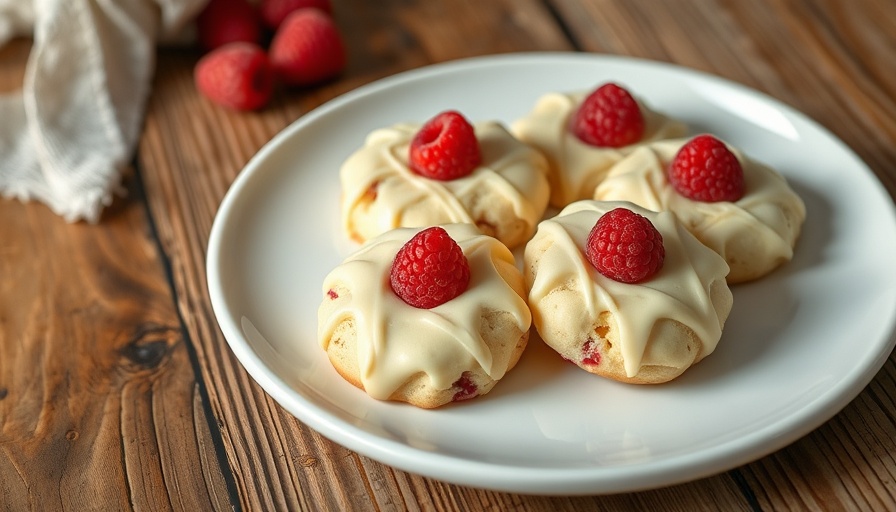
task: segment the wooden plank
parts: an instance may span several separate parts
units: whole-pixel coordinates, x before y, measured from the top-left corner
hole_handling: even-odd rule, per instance
[[[3,484],[2,504],[12,510],[88,509],[146,507],[158,510],[185,507],[219,510],[229,508],[229,497],[217,459],[206,457],[212,443],[208,424],[197,395],[196,381],[164,274],[139,201],[121,201],[104,215],[101,226],[69,225],[41,205],[2,200],[0,204],[0,239],[18,241],[0,250],[0,348],[0,480]]]
[[[0,510],[171,509],[222,510],[230,508],[230,499],[218,460],[213,455],[211,432],[198,393],[197,383],[168,283],[133,176],[126,179],[129,197],[117,200],[104,214],[99,225],[68,224],[39,203],[24,204],[13,200],[0,200],[0,328]],[[0,87],[8,91],[19,87],[30,44],[19,40],[0,51]]]

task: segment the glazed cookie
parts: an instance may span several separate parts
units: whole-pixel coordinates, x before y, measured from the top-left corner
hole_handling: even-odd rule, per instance
[[[609,168],[634,149],[647,142],[684,136],[686,132],[686,125],[649,108],[646,103],[631,95],[627,90],[613,83],[603,85],[590,93],[549,93],[539,99],[530,113],[512,124],[511,131],[518,138],[539,150],[547,157],[549,168],[550,206],[561,208],[576,200],[590,199],[596,186],[601,182]]]
[[[448,223],[474,223],[483,233],[496,237],[511,249],[530,238],[547,205],[548,198],[547,163],[540,153],[515,138],[498,122],[483,122],[472,126],[458,112],[448,111],[440,114],[423,125],[403,124],[374,131],[367,138],[363,147],[350,156],[341,168],[343,228],[351,239],[362,242],[396,227],[419,227]]]
[[[795,244],[806,216],[805,204],[777,171],[749,158],[710,135],[702,135],[689,139],[658,142],[639,148],[611,169],[602,183],[595,188],[593,199],[629,201],[651,210],[673,212],[700,241],[722,255],[730,267],[728,282],[732,284],[753,280],[763,276],[792,258]]]
[[[527,343],[531,317],[526,301],[522,276],[509,249],[496,239],[482,234],[472,224],[450,224],[426,229],[400,228],[385,233],[367,242],[328,275],[323,284],[323,298],[318,313],[318,338],[334,367],[342,377],[374,398],[407,402],[422,408],[431,408],[485,394],[517,363]]]
[[[661,383],[674,379],[715,350],[733,303],[733,297],[725,279],[729,267],[720,256],[702,244],[669,212],[652,212],[630,203],[583,200],[567,206],[556,217],[541,222],[534,237],[525,247],[524,268],[534,326],[543,340],[563,357],[589,372],[623,382],[644,384]]]

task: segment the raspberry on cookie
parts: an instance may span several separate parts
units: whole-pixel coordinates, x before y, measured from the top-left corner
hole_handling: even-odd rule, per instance
[[[672,380],[715,350],[733,303],[733,297],[725,279],[729,267],[720,256],[702,244],[685,229],[673,214],[652,212],[630,203],[582,200],[567,206],[555,217],[541,222],[533,239],[527,244],[524,255],[524,271],[534,326],[543,340],[563,357],[590,373],[627,383],[654,384]]]
[[[546,209],[548,200],[547,163],[539,152],[516,139],[498,122],[471,123],[457,111],[444,111],[423,124],[401,124],[376,130],[369,134],[363,146],[346,160],[340,170],[343,228],[351,239],[362,242],[396,227],[420,227],[448,223],[470,223],[512,248],[528,240]]]
[[[539,98],[531,111],[511,125],[511,131],[516,137],[537,149],[545,155],[549,163],[550,205],[559,209],[574,201],[589,198],[610,167],[642,144],[658,140],[683,136],[686,132],[685,124],[656,111],[623,86],[610,82],[602,85],[589,92],[561,93],[549,93]]]
[[[709,134],[703,134],[693,138],[680,148],[669,165],[668,174],[670,184],[679,194],[690,199],[702,202],[737,201],[744,195],[743,169],[739,160],[720,140]]]
[[[432,408],[486,394],[515,366],[527,344],[531,316],[525,297],[523,278],[509,249],[496,239],[483,235],[472,224],[448,224],[426,228],[397,228],[372,239],[347,258],[324,279],[318,317],[318,339],[334,367],[343,378],[376,399],[407,402],[422,408]]]
[[[570,130],[581,140],[592,146],[617,148],[637,143],[642,140],[645,128],[644,116],[638,103],[626,89],[614,83],[606,83],[587,96],[579,106],[571,120]]]
[[[727,279],[730,285],[760,278],[791,259],[806,215],[805,205],[780,173],[746,156],[712,135],[703,134],[692,138],[657,142],[639,148],[614,166],[594,191],[593,199],[604,201],[628,201],[655,211],[672,211],[700,241],[720,254],[732,269]]]
[[[436,116],[423,125],[411,141],[408,160],[410,169],[418,175],[441,181],[446,181],[465,177],[481,164],[482,159],[480,147],[473,126],[457,111],[445,111]]]
[[[469,285],[470,275],[469,262],[460,247],[442,227],[432,227],[419,232],[400,249],[393,261],[390,273],[390,283],[393,291],[407,304],[417,308],[430,309],[445,303],[463,293]]]
[[[647,280],[657,273],[665,260],[665,252],[662,236],[648,219],[625,208],[620,207],[610,211],[600,217],[588,237],[585,252],[587,258],[598,272],[617,281],[633,284]]]

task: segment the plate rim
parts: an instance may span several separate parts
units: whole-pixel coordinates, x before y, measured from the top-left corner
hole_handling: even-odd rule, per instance
[[[524,494],[563,495],[627,492],[663,487],[712,475],[743,465],[782,448],[814,430],[830,419],[861,393],[885,363],[896,344],[896,314],[892,315],[883,330],[889,334],[879,341],[881,351],[866,354],[854,371],[841,375],[836,385],[809,401],[797,412],[739,439],[733,439],[693,453],[673,455],[644,463],[606,467],[547,469],[511,466],[423,451],[392,439],[385,438],[339,422],[270,371],[231,318],[221,285],[220,255],[222,239],[241,191],[257,172],[261,163],[284,141],[330,112],[397,85],[479,66],[533,64],[566,60],[611,61],[620,65],[645,66],[654,71],[669,72],[706,81],[755,97],[794,118],[800,119],[839,145],[838,149],[859,164],[888,205],[891,219],[896,219],[896,206],[880,179],[854,151],[824,126],[800,111],[765,93],[716,75],[671,63],[616,55],[574,52],[521,52],[463,58],[423,66],[378,79],[331,99],[296,119],[275,135],[252,156],[231,184],[217,210],[208,240],[206,260],[206,279],[214,316],[230,348],[251,376],[272,398],[292,415],[325,437],[349,449],[393,467],[456,484]],[[686,474],[674,475],[684,467],[689,468]],[[297,396],[289,396],[286,389],[292,389]]]

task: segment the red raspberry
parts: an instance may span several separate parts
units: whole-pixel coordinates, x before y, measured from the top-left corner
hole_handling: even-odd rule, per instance
[[[406,303],[416,308],[429,309],[445,303],[461,294],[467,289],[470,278],[469,264],[461,248],[448,234],[443,228],[437,226],[428,228],[418,233],[399,250],[392,264],[390,275],[390,281],[393,291]]]
[[[623,283],[639,283],[647,280],[659,271],[663,264],[665,253],[662,236],[647,218],[624,208],[616,208],[606,213],[599,218],[589,235],[585,250],[587,258],[602,275]]]
[[[412,171],[420,175],[437,180],[450,180],[460,178],[469,174],[481,163],[481,154],[479,144],[472,126],[461,114],[455,111],[445,111],[426,122],[416,134],[411,142],[409,152],[409,165]]]
[[[270,28],[276,30],[289,14],[298,9],[311,7],[319,9],[332,16],[332,6],[330,0],[262,0],[259,6],[259,12],[264,23]]]
[[[742,166],[736,157],[723,142],[711,135],[705,134],[694,137],[678,151],[669,168],[669,180],[674,189],[680,194],[693,200],[705,202],[737,201],[744,195],[745,187]]]
[[[253,43],[230,43],[208,53],[197,64],[194,71],[194,79],[198,90],[209,99],[220,105],[240,110],[252,110],[260,108],[266,104],[272,96],[274,84],[274,75],[273,70],[263,49]]]
[[[627,90],[614,83],[608,83],[599,87],[584,100],[571,119],[571,129],[578,138],[587,144],[600,147],[620,147],[639,142],[644,135],[645,122],[639,105]]]
[[[317,8],[304,8],[292,12],[282,23],[272,39],[269,51],[270,59],[280,79],[287,85],[302,86],[320,82],[338,75],[346,67],[346,52],[341,36],[332,18]]]
[[[478,394],[478,387],[472,379],[470,372],[465,371],[458,380],[453,383],[452,387],[458,389],[452,397],[452,401],[456,402],[475,398]]]
[[[240,42],[259,43],[261,36],[261,23],[258,13],[255,8],[245,0],[211,0],[196,18],[197,36],[201,45],[207,50],[211,50],[232,42]]]
[[[598,366],[601,362],[601,354],[597,348],[593,339],[588,337],[582,348],[582,364],[593,366]]]

